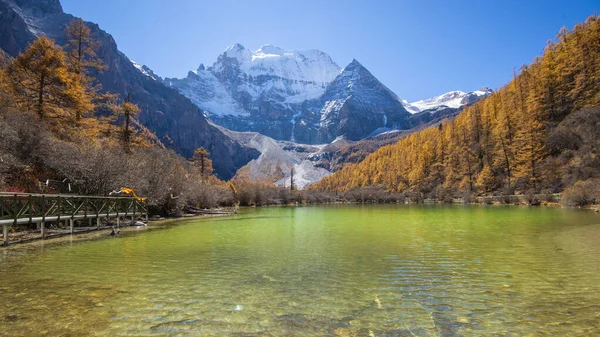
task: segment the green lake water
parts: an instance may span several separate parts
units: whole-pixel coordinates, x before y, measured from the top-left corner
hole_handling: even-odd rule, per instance
[[[405,336],[600,336],[600,216],[589,211],[546,208],[463,206],[394,206],[360,206],[245,209],[235,217],[192,220],[163,229],[85,242],[44,245],[0,251],[0,336]]]

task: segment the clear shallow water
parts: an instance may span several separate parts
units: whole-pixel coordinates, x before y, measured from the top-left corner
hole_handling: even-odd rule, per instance
[[[591,212],[545,208],[497,207],[466,207],[349,206],[343,207],[272,208],[248,209],[236,217],[193,221],[161,230],[82,243],[0,251],[0,336],[150,336],[477,336],[584,336],[600,334],[600,216]]]

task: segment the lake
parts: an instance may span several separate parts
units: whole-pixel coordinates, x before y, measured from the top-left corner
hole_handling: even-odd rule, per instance
[[[242,213],[232,217],[191,220],[162,229],[85,242],[41,245],[0,250],[0,336],[172,336],[524,336],[583,336],[600,334],[600,216],[589,211],[546,208],[483,206],[441,206],[369,205],[242,209]]]

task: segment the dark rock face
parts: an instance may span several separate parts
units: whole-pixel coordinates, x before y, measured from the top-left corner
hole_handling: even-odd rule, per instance
[[[51,14],[62,13],[63,9],[61,5],[59,0],[13,0],[15,4],[21,8],[28,9],[33,11],[37,14]]]
[[[324,94],[319,99],[306,103],[306,110],[298,122],[296,139],[301,142],[318,143],[329,143],[337,137],[344,135],[350,140],[359,140],[365,138],[379,128],[389,128],[404,129],[408,127],[407,121],[410,116],[396,95],[378,80],[363,66],[354,59],[327,88]]]
[[[431,122],[440,120],[444,118],[450,118],[454,117],[464,109],[462,108],[451,108],[443,106],[439,108],[435,109],[424,110],[424,111],[411,115],[408,122],[411,128],[418,127],[424,125],[426,125]]]
[[[256,150],[249,149],[230,139],[206,120],[198,107],[176,91],[141,73],[118,48],[112,36],[100,29],[97,24],[87,23],[95,37],[102,44],[97,52],[107,66],[108,70],[96,75],[105,91],[119,94],[124,98],[129,92],[133,101],[141,107],[140,121],[160,138],[167,137],[173,140],[172,148],[185,157],[190,157],[196,148],[202,146],[210,151],[216,174],[223,179],[228,179],[234,176],[237,169],[259,155]],[[64,28],[74,17],[63,12],[58,0],[0,0],[0,48],[10,55],[15,56],[37,37],[34,32],[52,37],[60,44],[64,44]],[[36,22],[35,27],[27,22]]]
[[[26,48],[29,43],[36,37],[29,29],[23,18],[13,9],[14,4],[0,0],[0,47],[9,55],[16,55],[21,51]]]

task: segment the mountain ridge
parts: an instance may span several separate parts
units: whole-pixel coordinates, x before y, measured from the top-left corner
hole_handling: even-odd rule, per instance
[[[418,101],[410,102],[403,100],[403,104],[408,111],[412,113],[419,113],[428,110],[431,112],[438,110],[445,107],[455,109],[465,105],[469,105],[474,103],[478,100],[486,97],[492,94],[494,91],[486,87],[470,92],[466,92],[458,90],[452,91],[436,96]]]

